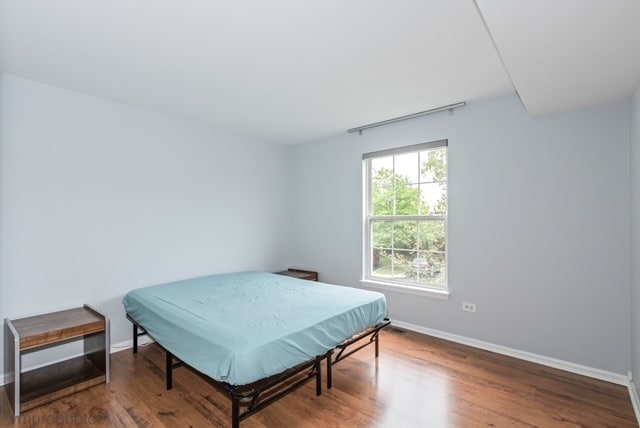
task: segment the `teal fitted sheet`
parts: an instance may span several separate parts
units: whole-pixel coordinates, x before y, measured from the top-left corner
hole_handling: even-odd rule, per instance
[[[162,346],[190,366],[216,380],[234,385],[245,385],[281,372],[325,353],[355,334],[382,321],[386,314],[386,301],[383,294],[354,288],[307,281],[263,272],[243,272],[208,276],[137,289],[128,293],[123,300],[126,312]]]

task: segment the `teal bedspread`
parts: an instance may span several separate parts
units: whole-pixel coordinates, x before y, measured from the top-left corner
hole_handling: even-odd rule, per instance
[[[382,321],[386,314],[386,301],[383,294],[354,288],[307,281],[263,272],[243,272],[209,276],[142,288],[130,292],[122,299],[126,312],[162,346],[190,366],[216,380],[234,385],[245,385],[278,373],[323,354],[357,333]]]

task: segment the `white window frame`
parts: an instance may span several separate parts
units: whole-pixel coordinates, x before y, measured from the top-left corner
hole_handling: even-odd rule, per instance
[[[447,146],[447,201],[448,199],[448,139],[435,141],[363,154],[363,238],[363,273],[361,282],[364,286],[382,290],[390,290],[419,295],[447,299],[449,295],[448,280],[449,263],[448,254],[448,219],[449,205],[447,202],[447,213],[443,215],[381,216],[371,216],[372,206],[372,182],[371,159],[386,157],[435,149]],[[384,279],[372,276],[372,222],[383,218],[390,220],[443,220],[445,225],[445,257],[446,263],[444,287],[422,285],[395,279]]]

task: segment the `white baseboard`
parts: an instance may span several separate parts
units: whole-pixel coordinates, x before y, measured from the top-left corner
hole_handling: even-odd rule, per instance
[[[640,400],[638,396],[638,392],[636,387],[633,381],[629,377],[628,384],[628,388],[631,401],[637,421],[638,421],[640,425]]]
[[[132,348],[133,346],[133,339],[129,339],[124,341],[113,344],[111,344],[110,353],[113,353]],[[149,336],[145,336],[138,339],[138,346],[145,346],[149,344],[155,342],[151,339],[147,337]]]
[[[524,360],[570,372],[621,385],[628,386],[629,381],[626,375],[615,373],[570,362],[514,349],[484,341],[474,339],[399,321],[392,320],[392,325],[450,341],[478,348]]]

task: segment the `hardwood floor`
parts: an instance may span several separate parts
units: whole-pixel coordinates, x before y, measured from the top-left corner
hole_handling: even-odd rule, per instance
[[[334,386],[317,397],[312,382],[240,423],[242,427],[484,427],[520,426],[529,427],[638,427],[626,387],[596,380],[411,332],[382,331],[380,358],[375,362],[372,348],[361,351],[334,367]],[[174,389],[166,392],[164,382],[164,354],[156,345],[140,348],[136,356],[129,350],[112,354],[112,382],[108,385],[100,385],[24,413],[14,422],[5,393],[0,395],[0,427],[58,426],[81,427],[185,427],[230,426],[230,402],[225,395],[188,369],[180,367],[174,371]]]

